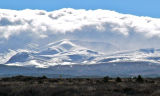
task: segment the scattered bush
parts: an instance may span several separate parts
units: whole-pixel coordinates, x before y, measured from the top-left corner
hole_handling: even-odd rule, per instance
[[[6,78],[1,78],[0,83],[0,96],[160,96],[160,90],[159,92],[160,86],[160,78],[147,78],[143,79],[140,75],[134,79],[132,78],[121,78],[119,77],[115,78],[111,78],[107,76],[103,78],[57,78],[59,79],[53,78],[48,78],[44,76],[40,77],[24,76],[17,76]],[[146,83],[135,83],[135,79],[138,82],[144,81]],[[157,83],[153,84],[152,83],[153,81]],[[7,82],[2,80],[8,80]],[[112,80],[116,80],[113,83]],[[121,83],[118,82],[123,82]]]
[[[41,79],[47,79],[47,78],[44,74]]]
[[[103,79],[104,82],[108,82],[110,78],[108,77],[110,76],[105,76]]]
[[[117,77],[116,80],[116,82],[122,82],[121,78],[119,77]]]
[[[136,77],[136,82],[144,82],[144,80],[141,75],[138,75],[137,79]]]

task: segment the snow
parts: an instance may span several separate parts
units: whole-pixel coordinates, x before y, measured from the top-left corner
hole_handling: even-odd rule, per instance
[[[1,64],[4,64],[10,66],[19,66],[30,67],[43,68],[47,68],[52,66],[61,65],[75,65],[80,64],[84,65],[91,64],[113,63],[130,62],[135,62],[140,61],[138,62],[143,62],[160,63],[160,58],[159,53],[160,55],[160,51],[159,49],[149,48],[136,50],[132,50],[122,51],[116,52],[112,54],[102,54],[99,52],[94,51],[90,49],[83,47],[72,42],[72,40],[71,40],[66,39],[62,40],[47,44],[44,48],[39,51],[35,51],[23,49],[15,50],[17,51],[11,50],[7,53],[3,54],[0,54],[0,59]]]
[[[17,52],[17,53],[10,57],[10,58],[6,63],[6,65],[13,66],[13,65],[16,66],[34,66],[39,68],[44,68],[57,65],[63,65],[80,64],[87,63],[89,64],[92,60],[100,55],[99,53],[89,49],[82,47],[71,42],[70,40],[65,39],[60,41],[52,43],[51,43],[46,46],[42,50],[38,52],[26,51],[24,49],[24,53],[22,50]]]

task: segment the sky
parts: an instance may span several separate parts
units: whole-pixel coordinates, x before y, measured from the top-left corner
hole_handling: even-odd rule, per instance
[[[113,10],[117,12],[128,14],[131,14],[139,16],[147,16],[151,17],[158,18],[160,17],[160,11],[159,13],[160,5],[159,7],[160,1],[160,0],[1,0],[0,3],[0,8],[3,9],[12,9],[16,10],[29,9],[40,9],[50,11],[56,10],[64,8],[84,9],[88,9],[86,10],[93,9],[100,9]]]

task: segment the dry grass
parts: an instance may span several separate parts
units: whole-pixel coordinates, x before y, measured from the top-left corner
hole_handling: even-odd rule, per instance
[[[160,79],[158,78],[152,79],[154,78],[149,78],[143,79],[143,82],[140,82],[136,79],[138,78],[117,78],[108,78],[110,77],[104,78],[74,78],[58,79],[54,79],[43,77],[33,77],[19,76],[15,76],[17,77],[6,78],[2,78],[0,81],[0,96],[160,96]]]

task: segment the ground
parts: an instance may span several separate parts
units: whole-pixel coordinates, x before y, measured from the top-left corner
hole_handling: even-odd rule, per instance
[[[104,78],[57,78],[59,79],[52,78],[48,78],[44,76],[42,77],[38,77],[18,76],[14,76],[16,77],[5,78],[1,78],[0,81],[0,96],[160,96],[160,78],[143,78],[139,77],[133,78],[119,78],[121,77],[113,78],[106,77]]]

